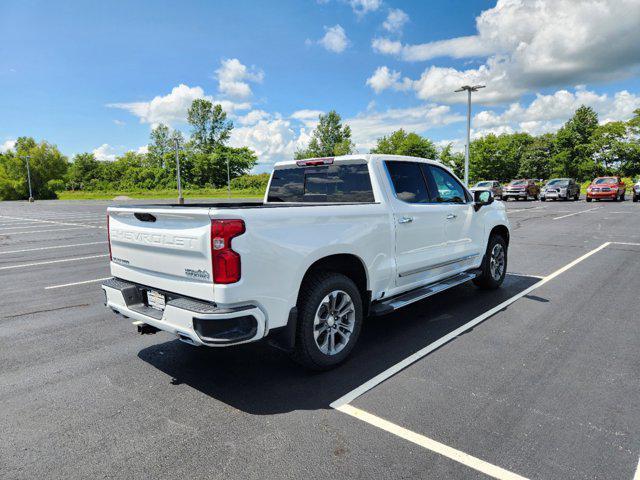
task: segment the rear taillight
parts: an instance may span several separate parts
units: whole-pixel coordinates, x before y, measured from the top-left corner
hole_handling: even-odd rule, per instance
[[[227,284],[234,283],[240,280],[241,276],[241,259],[239,254],[232,249],[232,239],[240,235],[245,232],[245,226],[244,221],[237,219],[211,220],[211,240],[212,262],[213,277],[214,283],[221,284]]]
[[[107,235],[109,252],[110,262],[112,259],[112,251],[110,239],[110,227],[109,229],[110,219],[109,214],[107,214],[107,226],[106,224],[107,231]]]

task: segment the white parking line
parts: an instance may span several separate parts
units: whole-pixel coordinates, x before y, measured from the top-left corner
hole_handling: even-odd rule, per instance
[[[355,407],[348,405],[342,405],[338,410],[342,412],[367,423],[436,453],[497,479],[506,480],[526,480],[526,478],[494,465],[420,434],[414,432]]]
[[[540,206],[538,207],[526,208],[511,210],[506,209],[507,214],[511,213],[515,213],[517,212],[533,210],[542,209],[544,208],[544,206]]]
[[[23,253],[26,252],[46,250],[55,249],[76,247],[90,245],[94,245],[107,243],[107,241],[100,241],[96,242],[91,242],[76,244],[64,245],[54,246],[42,247],[27,249],[8,251],[0,252],[0,255],[5,254]]]
[[[635,474],[633,478],[633,480],[640,480],[640,461],[639,459]]]
[[[75,230],[83,229],[86,227],[82,226],[77,226],[79,227],[63,228],[37,230],[28,231],[10,232],[5,235],[9,235],[28,234],[38,233],[51,232],[57,232]],[[3,235],[0,231],[0,236]]]
[[[331,408],[337,408],[351,402],[357,398],[402,370],[458,336],[492,316],[511,304],[547,283],[574,266],[610,245],[612,242],[605,242],[600,246],[592,250],[540,280],[531,286],[515,295],[444,336],[382,372],[358,387],[344,395],[330,404]]]
[[[584,213],[589,212],[599,209],[603,207],[597,207],[589,209],[573,213],[557,217],[555,217],[551,220],[556,220],[565,218]]]
[[[27,218],[18,217],[4,216],[0,215],[0,218],[6,218],[20,220],[28,220],[40,223],[46,223],[63,225],[78,226],[84,226],[90,228],[106,228],[106,226],[95,226],[83,224],[66,222],[61,222],[49,220],[39,220]]]
[[[45,290],[62,288],[65,287],[80,285],[84,284],[95,283],[106,280],[107,280],[113,277],[104,277],[106,278],[102,278],[90,280],[76,282],[65,284],[50,286],[44,288]]]
[[[97,255],[81,257],[78,257],[63,259],[48,261],[25,264],[0,267],[0,270],[5,270],[23,268],[51,264],[68,262],[105,257],[109,256],[109,254],[100,254],[102,255]]]

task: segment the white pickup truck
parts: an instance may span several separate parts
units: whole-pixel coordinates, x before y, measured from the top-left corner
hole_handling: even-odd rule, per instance
[[[494,202],[491,191],[470,192],[452,172],[436,161],[392,155],[350,155],[276,163],[263,202],[109,207],[108,226],[112,278],[103,284],[106,305],[118,314],[135,320],[141,333],[169,332],[190,345],[220,347],[255,341],[268,337],[277,345],[291,352],[295,360],[312,369],[328,369],[342,362],[354,348],[366,316],[385,314],[472,279],[481,288],[498,288],[506,275],[509,224],[503,202]]]

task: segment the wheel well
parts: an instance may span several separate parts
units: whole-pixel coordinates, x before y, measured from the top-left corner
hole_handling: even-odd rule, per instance
[[[319,259],[310,266],[303,277],[302,283],[304,283],[311,274],[320,271],[329,271],[343,274],[352,280],[358,288],[361,294],[363,301],[363,305],[368,305],[369,299],[369,294],[367,288],[367,273],[363,263],[357,256],[350,254],[336,254]],[[300,296],[300,291],[298,297]]]
[[[498,235],[502,236],[505,240],[505,241],[508,247],[509,243],[509,231],[507,227],[503,225],[497,225],[491,230],[490,235],[490,236],[495,234]]]

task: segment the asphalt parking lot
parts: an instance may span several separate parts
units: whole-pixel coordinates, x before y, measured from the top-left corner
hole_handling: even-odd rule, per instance
[[[105,309],[99,280],[109,276],[105,223],[106,202],[3,202],[0,206],[0,478],[40,478],[449,478],[640,479],[640,203],[582,202],[507,202],[512,230],[507,280],[501,290],[485,293],[465,284],[412,306],[397,314],[369,320],[351,360],[339,369],[321,374],[310,373],[291,363],[285,354],[261,343],[225,349],[195,349],[164,333],[139,337],[131,323]]]

